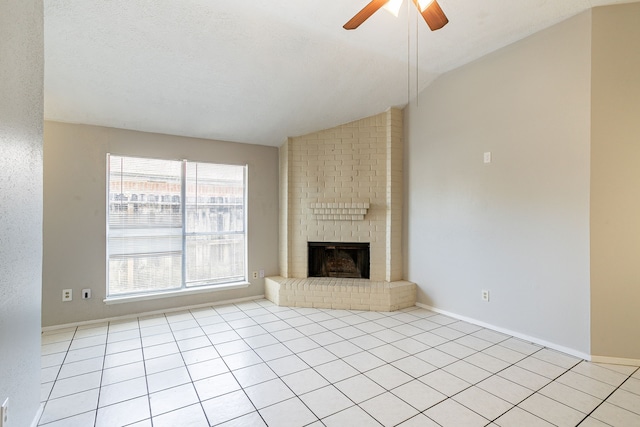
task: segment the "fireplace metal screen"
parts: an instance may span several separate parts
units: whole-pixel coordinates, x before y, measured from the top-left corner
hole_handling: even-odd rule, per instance
[[[369,243],[364,243],[308,242],[308,277],[368,278],[370,277],[370,252]]]

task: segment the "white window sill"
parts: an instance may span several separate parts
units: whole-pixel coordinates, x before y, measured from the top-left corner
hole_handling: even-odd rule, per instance
[[[249,287],[252,284],[248,282],[238,282],[230,284],[205,286],[194,288],[184,289],[154,293],[129,295],[113,297],[109,297],[103,300],[104,303],[108,305],[115,304],[144,301],[157,299],[168,298],[213,292],[245,288]]]

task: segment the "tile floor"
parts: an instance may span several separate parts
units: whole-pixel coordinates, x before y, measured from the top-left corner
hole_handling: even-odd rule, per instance
[[[42,402],[46,403],[39,425],[48,427],[125,426],[147,427],[180,426],[403,426],[585,426],[640,426],[640,372],[637,367],[594,364],[496,332],[415,307],[392,313],[286,308],[262,300],[46,332],[42,338]]]

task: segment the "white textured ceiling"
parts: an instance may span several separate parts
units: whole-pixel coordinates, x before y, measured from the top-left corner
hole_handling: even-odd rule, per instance
[[[594,6],[627,2],[623,0],[438,0],[451,22],[440,31],[430,32],[424,21],[418,21],[413,8],[403,7],[398,18],[381,9],[355,31],[346,31],[341,26],[370,0],[44,0],[45,30],[45,119],[162,133],[277,146],[289,136],[295,136],[327,128],[384,111],[391,106],[401,106],[439,75]]]

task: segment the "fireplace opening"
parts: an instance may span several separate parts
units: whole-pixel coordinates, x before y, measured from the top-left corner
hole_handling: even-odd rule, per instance
[[[369,243],[360,243],[308,242],[308,277],[315,277],[361,278],[370,278],[370,247]]]

